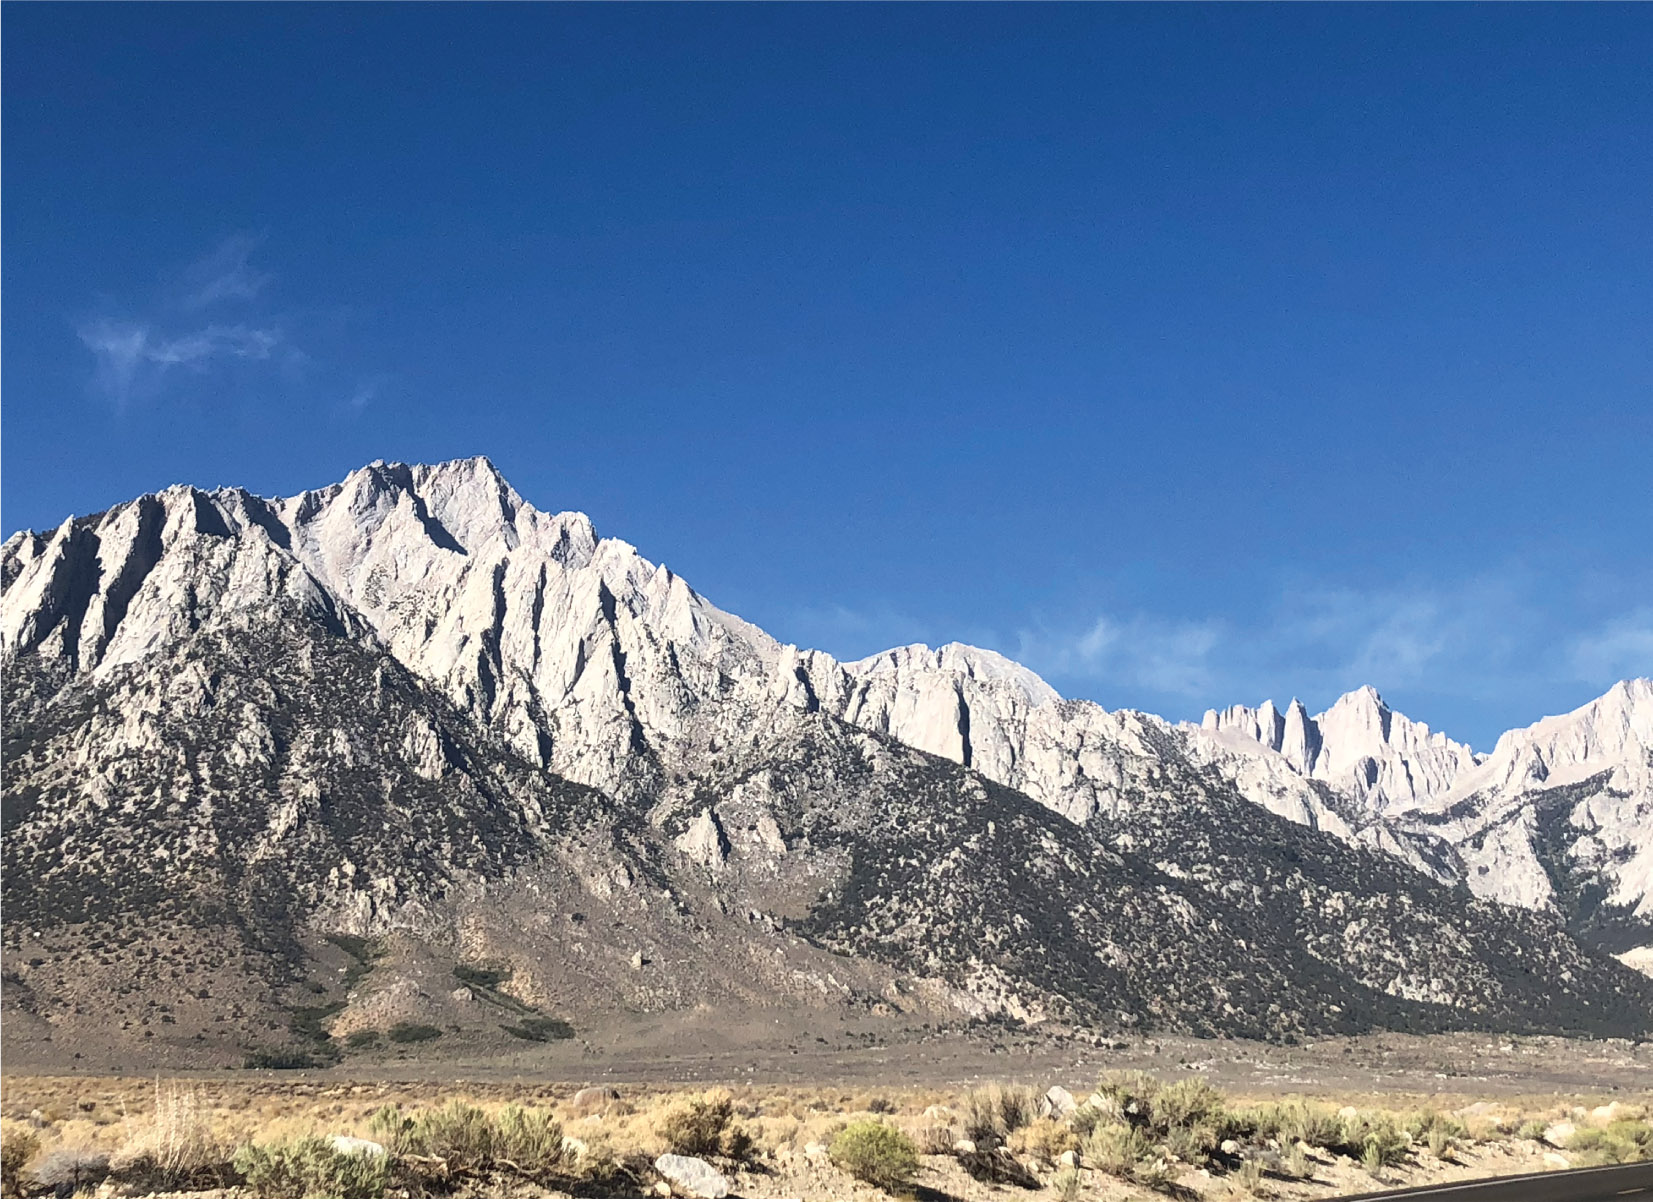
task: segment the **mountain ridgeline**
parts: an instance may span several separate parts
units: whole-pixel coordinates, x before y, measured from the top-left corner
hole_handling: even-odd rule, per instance
[[[522,499],[484,458],[427,466],[373,463],[333,486],[282,499],[178,487],[6,542],[3,553],[5,1007],[7,1038],[182,1062],[406,1020],[496,1033],[477,1006],[612,1019],[710,1004],[750,1011],[905,1013],[928,1022],[1001,1020],[1098,1031],[1165,1030],[1278,1038],[1323,1031],[1489,1029],[1643,1035],[1653,1020],[1653,982],[1629,968],[1653,943],[1653,685],[1628,680],[1585,709],[1508,734],[1484,757],[1395,713],[1365,689],[1312,718],[1300,705],[1214,711],[1198,726],[1061,698],[1031,671],[983,649],[904,647],[852,664],[778,643],[573,513],[545,514]],[[467,964],[510,987],[439,988]]]

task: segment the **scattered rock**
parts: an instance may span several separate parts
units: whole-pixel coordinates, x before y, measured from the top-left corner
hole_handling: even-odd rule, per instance
[[[331,1135],[326,1138],[334,1150],[342,1154],[363,1156],[374,1159],[384,1158],[387,1154],[384,1146],[376,1142],[356,1137],[343,1135]]]
[[[1623,1118],[1629,1118],[1636,1117],[1637,1108],[1628,1106],[1621,1102],[1616,1101],[1609,1104],[1597,1107],[1590,1111],[1590,1117],[1593,1122],[1607,1124]]]
[[[630,964],[633,969],[641,969],[649,962],[640,949],[631,956]]]
[[[1566,1169],[1571,1167],[1570,1161],[1566,1156],[1554,1151],[1544,1152],[1543,1161],[1546,1167],[1553,1168]]]
[[[1344,1106],[1338,1110],[1337,1115],[1340,1119],[1347,1119],[1357,1117],[1359,1110],[1352,1106]]]
[[[1561,1147],[1575,1134],[1577,1129],[1574,1123],[1567,1121],[1561,1121],[1547,1127],[1543,1134],[1543,1141],[1555,1147]]]
[[[606,1111],[612,1102],[618,1100],[619,1096],[618,1090],[608,1087],[594,1087],[581,1088],[574,1095],[570,1104],[577,1115],[588,1115]]]
[[[805,1156],[812,1160],[824,1160],[828,1158],[829,1152],[827,1145],[819,1142],[813,1142],[805,1145],[803,1151]]]
[[[450,996],[454,1001],[462,1003],[470,1002],[474,1000],[474,995],[471,989],[465,986],[460,986],[452,991]]]
[[[1077,1152],[1070,1149],[1062,1152],[1058,1158],[1058,1166],[1062,1168],[1075,1169],[1079,1167],[1079,1156]]]
[[[1073,1113],[1079,1108],[1073,1094],[1059,1086],[1053,1086],[1044,1094],[1041,1104],[1041,1110],[1047,1115],[1064,1118]]]
[[[953,1144],[952,1150],[955,1154],[962,1155],[972,1155],[978,1152],[977,1144],[973,1141],[968,1139],[960,1139]]]
[[[589,1152],[589,1147],[586,1142],[576,1137],[565,1136],[563,1140],[563,1146],[566,1153],[577,1160],[586,1158]]]
[[[699,1158],[667,1153],[658,1157],[654,1163],[656,1170],[670,1182],[675,1191],[688,1198],[709,1199],[727,1198],[732,1190],[729,1180],[706,1161]]]
[[[1241,1146],[1238,1141],[1231,1139],[1224,1139],[1220,1145],[1220,1150],[1224,1155],[1233,1156],[1239,1155],[1241,1151]]]

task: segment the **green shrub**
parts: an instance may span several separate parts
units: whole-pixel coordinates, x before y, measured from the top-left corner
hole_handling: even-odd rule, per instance
[[[273,1070],[311,1069],[321,1067],[328,1063],[326,1059],[314,1053],[283,1049],[256,1049],[245,1053],[242,1068]]]
[[[1230,1180],[1236,1188],[1251,1196],[1262,1198],[1270,1197],[1274,1192],[1268,1183],[1262,1162],[1255,1160],[1246,1160],[1231,1176]]]
[[[1134,1180],[1143,1164],[1152,1158],[1153,1147],[1143,1133],[1137,1128],[1120,1124],[1108,1124],[1094,1129],[1084,1144],[1083,1153],[1084,1161],[1099,1172],[1125,1180]]]
[[[404,1022],[399,1022],[390,1027],[387,1033],[389,1041],[397,1043],[410,1043],[430,1041],[439,1038],[441,1034],[440,1029],[432,1025]]]
[[[344,1038],[347,1046],[353,1049],[371,1049],[379,1044],[381,1036],[379,1031],[372,1029],[361,1029],[352,1032]]]
[[[1530,1119],[1521,1124],[1517,1131],[1518,1137],[1522,1139],[1542,1141],[1548,1125],[1543,1119]]]
[[[1157,1131],[1163,1132],[1179,1128],[1192,1129],[1203,1127],[1215,1130],[1227,1121],[1228,1113],[1224,1096],[1201,1078],[1194,1077],[1175,1082],[1161,1088],[1152,1100],[1151,1126]]]
[[[566,1147],[562,1126],[548,1113],[512,1105],[502,1108],[495,1121],[496,1129],[495,1160],[508,1161],[523,1175],[536,1180],[558,1173],[568,1167],[571,1157]]]
[[[490,990],[495,989],[511,977],[512,973],[508,968],[504,969],[458,964],[452,970],[454,977],[469,986],[475,986]]]
[[[1084,1181],[1082,1173],[1076,1168],[1066,1168],[1057,1173],[1052,1180],[1052,1185],[1060,1202],[1078,1202],[1082,1196]]]
[[[750,1154],[752,1143],[751,1135],[733,1121],[733,1101],[725,1092],[713,1091],[702,1098],[692,1100],[668,1113],[657,1127],[657,1134],[664,1139],[673,1153],[698,1157],[717,1156],[739,1160]]]
[[[334,1148],[328,1140],[319,1136],[308,1136],[295,1141],[266,1144],[245,1144],[234,1153],[233,1166],[256,1196],[280,1198],[322,1197],[327,1198],[380,1198],[389,1184],[389,1165],[386,1157],[343,1153]]]
[[[1584,1165],[1618,1164],[1653,1159],[1653,1127],[1643,1121],[1632,1119],[1623,1119],[1610,1123],[1606,1128],[1583,1128],[1575,1132],[1566,1142],[1567,1149],[1580,1154],[1580,1162]]]
[[[840,1169],[859,1180],[889,1192],[903,1190],[910,1185],[919,1168],[916,1147],[906,1135],[894,1128],[876,1120],[863,1120],[850,1124],[837,1134],[829,1148],[829,1158]]]

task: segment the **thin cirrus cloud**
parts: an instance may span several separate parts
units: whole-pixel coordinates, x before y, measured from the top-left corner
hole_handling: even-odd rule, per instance
[[[1142,612],[1127,616],[1107,614],[1066,630],[1043,627],[1021,631],[1015,657],[1061,684],[1067,693],[1092,694],[1109,705],[1163,706],[1195,716],[1203,708],[1299,697],[1315,707],[1365,683],[1389,690],[1458,698],[1488,707],[1514,701],[1537,703],[1582,684],[1601,690],[1621,679],[1653,673],[1653,607],[1605,615],[1579,629],[1576,598],[1553,595],[1522,573],[1511,572],[1424,587],[1380,586],[1365,590],[1295,582],[1254,614],[1194,621]]]
[[[98,390],[124,408],[136,397],[154,391],[174,369],[184,368],[199,372],[207,371],[216,359],[267,360],[282,338],[277,330],[239,325],[214,325],[173,337],[159,337],[148,325],[101,319],[82,327],[78,336],[95,357],[94,383]]]
[[[147,315],[97,316],[80,324],[76,334],[93,357],[92,388],[123,411],[135,401],[163,393],[171,381],[185,375],[206,376],[229,364],[268,361],[286,341],[279,323],[267,317],[231,319],[230,309],[251,307],[274,277],[254,268],[249,260],[262,239],[243,234],[225,239],[209,254],[184,268],[147,307]],[[286,359],[302,360],[302,352],[288,345]]]
[[[225,239],[213,252],[186,268],[182,276],[181,307],[189,311],[199,311],[224,301],[250,301],[258,297],[273,278],[270,273],[255,270],[250,263],[251,254],[264,241],[261,236],[238,234]]]

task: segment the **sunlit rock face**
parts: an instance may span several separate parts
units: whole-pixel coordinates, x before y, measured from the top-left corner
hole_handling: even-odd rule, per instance
[[[0,654],[7,676],[7,802],[27,814],[18,840],[8,824],[8,886],[33,874],[84,903],[93,878],[122,864],[133,880],[199,879],[220,904],[255,884],[286,907],[268,921],[435,933],[456,920],[455,897],[492,898],[505,880],[581,913],[657,889],[672,901],[615,912],[635,947],[650,938],[695,939],[680,922],[704,922],[720,950],[692,982],[637,994],[654,1005],[749,988],[753,939],[775,940],[779,997],[853,989],[782,938],[789,922],[816,944],[906,968],[918,993],[976,1013],[1130,1015],[1132,1021],[1257,1031],[1314,1026],[1313,989],[1343,996],[1347,1014],[1426,1025],[1465,1007],[1531,1016],[1576,1005],[1608,1024],[1627,975],[1568,941],[1555,920],[1622,950],[1649,943],[1649,682],[1629,681],[1577,713],[1507,735],[1487,758],[1393,712],[1366,688],[1311,718],[1300,704],[1214,712],[1197,726],[1062,698],[1033,672],[991,651],[959,645],[900,647],[855,663],[786,645],[709,603],[669,569],[596,532],[584,514],[538,511],[481,458],[434,465],[369,464],[333,486],[278,499],[180,486],[6,542],[0,557]],[[1310,985],[1244,983],[1266,948]],[[1464,897],[1461,887],[1538,912],[1520,919]],[[1270,1010],[1270,991],[1295,998],[1287,1018]]]

